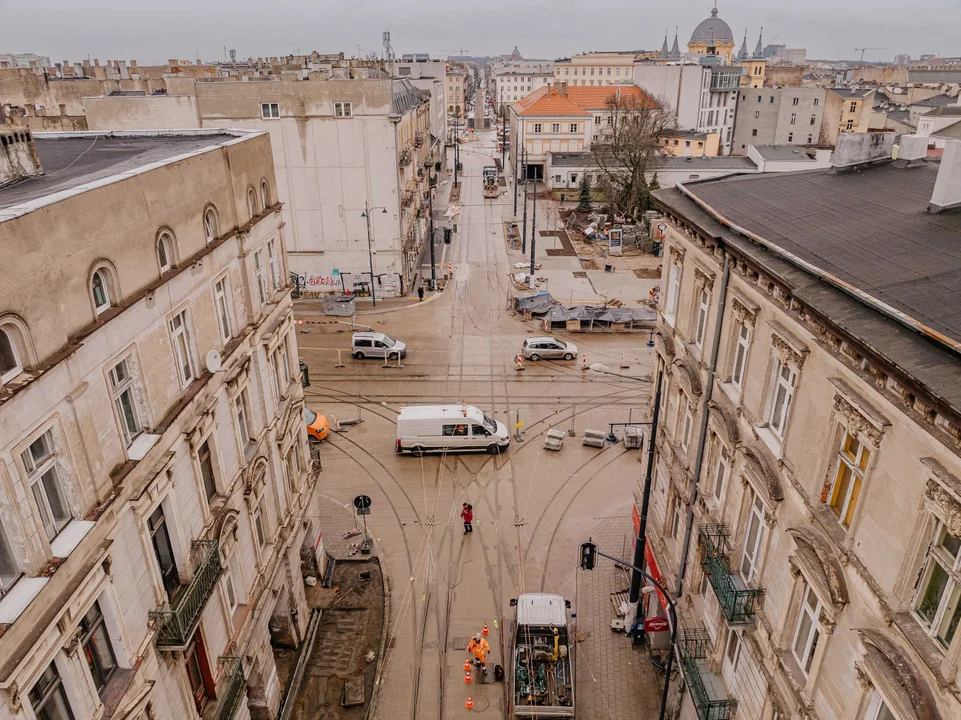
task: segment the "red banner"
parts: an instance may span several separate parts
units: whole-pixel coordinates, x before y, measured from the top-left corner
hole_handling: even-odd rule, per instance
[[[663,585],[663,580],[653,553],[650,541],[645,543],[645,560],[648,572],[659,584]],[[632,508],[632,519],[634,530],[634,534],[632,547],[636,547],[636,543],[640,530],[640,514],[635,503]],[[655,589],[661,605],[665,612],[667,612],[668,604],[664,595],[659,589]]]

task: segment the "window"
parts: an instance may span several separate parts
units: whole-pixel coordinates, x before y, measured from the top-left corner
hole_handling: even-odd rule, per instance
[[[694,340],[697,347],[702,348],[706,331],[706,325],[708,317],[709,295],[706,289],[702,289],[699,294],[697,315],[696,320]]]
[[[601,123],[601,115],[600,117],[599,115],[594,117],[594,122],[595,126],[600,125]]]
[[[206,241],[209,244],[215,241],[219,236],[219,231],[217,215],[213,207],[209,207],[205,210],[204,217],[204,226]]]
[[[166,523],[164,510],[162,502],[148,518],[147,524],[161,576],[161,580],[169,600],[173,600],[180,587],[179,576],[170,538]]]
[[[270,273],[270,279],[274,290],[280,289],[282,285],[280,271],[280,259],[276,249],[276,241],[272,239],[267,242],[267,250],[268,262]]]
[[[755,119],[759,119],[760,117],[760,111],[755,111]]]
[[[75,720],[71,709],[63,687],[62,681],[55,664],[51,663],[41,675],[29,692],[29,697],[33,711],[38,720]]]
[[[227,283],[227,278],[225,277],[217,281],[214,286],[215,300],[215,312],[222,341],[226,343],[231,337],[231,330]]]
[[[805,581],[803,585],[801,606],[792,645],[792,652],[798,665],[805,677],[809,674],[817,648],[821,632],[819,621],[821,605],[812,588]]]
[[[261,200],[262,206],[265,210],[271,206],[270,193],[269,185],[265,179],[261,184]]]
[[[793,143],[793,133],[789,133],[787,142],[790,144]]]
[[[732,382],[736,387],[741,388],[742,386],[751,334],[751,328],[745,323],[739,324],[732,370]]]
[[[190,341],[187,324],[187,312],[183,311],[173,317],[170,323],[170,329],[174,350],[175,360],[181,384],[185,387],[195,378],[191,360]]]
[[[571,123],[570,126],[570,132],[576,134],[578,131],[578,124],[576,123]]]
[[[775,367],[775,373],[774,394],[769,421],[772,429],[778,437],[783,439],[786,426],[796,380],[796,373],[791,367],[778,361]]]
[[[533,130],[534,133],[541,133],[542,129],[542,127],[541,123],[534,123]]]
[[[111,304],[111,300],[109,290],[109,283],[105,269],[97,269],[93,275],[91,285],[95,309],[98,315],[110,308]]]
[[[259,299],[261,305],[266,304],[268,296],[267,292],[266,269],[264,265],[263,255],[263,251],[257,251],[254,255],[255,273]]]
[[[676,497],[674,504],[674,511],[672,519],[671,536],[676,542],[682,540],[680,536],[683,531],[684,525],[685,505],[681,502],[680,497]]]
[[[185,667],[198,714],[202,714],[207,701],[214,696],[214,685],[209,666],[206,650],[199,627],[194,634],[193,642],[184,654]]]
[[[756,137],[758,135],[758,131],[757,128],[753,128],[755,129],[752,129],[752,137]]]
[[[256,216],[258,211],[256,194],[253,188],[249,188],[247,192],[247,205],[249,217],[252,219]]]
[[[736,666],[739,657],[740,643],[740,636],[738,632],[731,630],[728,639],[725,655],[726,659],[732,666]]]
[[[758,564],[764,525],[764,506],[759,496],[750,490],[748,494],[751,502],[746,529],[744,548],[741,561],[740,570],[741,577],[745,583],[749,583],[755,578],[758,571]]]
[[[897,720],[897,718],[883,699],[879,693],[875,690],[867,712],[865,716],[865,720]]]
[[[725,481],[729,468],[729,455],[726,447],[718,443],[718,457],[714,475],[713,498],[719,502],[722,496]]]
[[[809,134],[807,137],[807,144],[812,144],[813,139],[813,135]]]
[[[290,449],[286,457],[285,464],[287,487],[289,492],[292,496],[297,492],[298,482],[300,475],[300,458],[296,445]]]
[[[620,76],[621,69],[620,68],[616,68],[615,71],[615,76]]]
[[[334,111],[335,117],[342,118],[347,118],[352,117],[352,104],[349,102],[334,102]]]
[[[796,124],[797,114],[795,113],[791,113],[790,122],[791,126]]]
[[[198,451],[198,463],[200,467],[205,496],[209,504],[217,492],[213,464],[213,459],[208,439],[203,442]]]
[[[846,124],[846,130],[850,132],[853,128],[853,120],[848,120]]]
[[[279,107],[278,103],[262,103],[261,105],[262,119],[274,119],[279,118]]]
[[[769,104],[773,104],[775,101],[775,99],[773,95],[769,97]]]
[[[291,381],[288,347],[288,340],[286,336],[274,351],[274,364],[275,370],[282,395],[286,395],[286,391]]]
[[[164,232],[158,237],[157,244],[157,256],[161,274],[165,273],[173,267],[173,257],[172,253],[173,247],[171,234]]]
[[[854,113],[856,113],[858,108],[858,104],[855,100],[850,103],[850,107],[849,112]]]
[[[815,125],[816,121],[816,116],[814,115],[812,115],[809,123],[811,126]]]
[[[762,101],[762,97],[763,96],[759,95],[757,97],[757,103],[761,103]]]
[[[798,97],[794,97],[792,100],[792,104],[793,106],[797,106],[799,103],[799,99]]]
[[[560,124],[558,123],[553,123],[551,127],[551,132],[554,133],[559,133],[560,131]]]
[[[961,549],[961,538],[949,534],[942,522],[937,520],[932,541],[928,548],[926,562],[914,608],[915,614],[922,625],[946,650],[950,644],[961,619],[961,585],[958,581],[959,564],[959,556]]]
[[[8,330],[0,327],[0,384],[8,382],[18,376],[24,370],[22,365],[13,334]]]
[[[592,77],[593,76],[595,75],[595,68],[592,67],[590,70],[592,71],[590,73]]]
[[[870,458],[870,450],[849,433],[845,431],[838,457],[834,480],[826,485],[822,494],[821,501],[826,503],[843,527],[849,528],[862,485],[865,470]]]
[[[39,511],[41,520],[48,540],[52,540],[72,518],[61,481],[58,455],[55,450],[52,430],[49,430],[31,443],[27,449],[20,454],[28,475],[28,481]]]
[[[819,98],[814,98],[813,103],[814,106],[818,106],[819,104]]]
[[[224,563],[225,570],[224,575],[224,586],[227,596],[229,612],[232,615],[240,603],[241,597],[237,587],[242,587],[242,580],[237,559],[238,555],[236,547],[229,557]]]
[[[122,360],[109,371],[110,394],[115,406],[126,446],[129,446],[142,430],[142,426],[134,393],[130,357]]]
[[[237,394],[234,400],[235,412],[237,419],[239,435],[242,445],[246,446],[251,440],[253,436],[252,427],[249,420],[249,409],[246,389]]]
[[[265,516],[264,499],[262,496],[257,504],[254,514],[253,521],[258,548],[263,549],[266,545],[267,536],[265,528]]]
[[[688,448],[693,427],[693,412],[690,403],[686,401],[684,403],[684,412],[681,436],[680,441],[681,447],[686,451]]]
[[[98,601],[96,600],[80,622],[81,642],[86,660],[98,692],[102,694],[106,685],[117,669],[117,664]]]
[[[674,315],[677,311],[681,277],[681,265],[673,261],[669,266],[668,281],[668,291],[666,299],[666,314],[670,315]]]

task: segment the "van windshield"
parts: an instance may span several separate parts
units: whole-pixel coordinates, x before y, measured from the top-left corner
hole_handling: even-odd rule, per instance
[[[396,343],[397,342],[388,336],[384,335],[382,342],[388,347],[393,347]]]
[[[483,425],[491,434],[495,434],[497,430],[496,422],[484,414],[483,417]]]

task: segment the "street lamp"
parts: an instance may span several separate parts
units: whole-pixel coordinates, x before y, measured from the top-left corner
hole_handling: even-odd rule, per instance
[[[636,564],[631,564],[621,559],[604,553],[599,550],[596,544],[590,540],[579,547],[579,566],[584,570],[593,570],[596,566],[597,556],[605,557],[621,565],[631,567],[634,573],[638,578],[642,576],[652,584],[643,588],[643,594],[648,595],[658,591],[661,597],[668,605],[668,621],[671,632],[669,656],[665,668],[665,677],[659,716],[659,720],[664,720],[666,716],[668,698],[673,661],[676,650],[676,639],[678,623],[675,603],[661,583],[650,575],[645,572]]]
[[[638,531],[635,544],[634,561],[630,587],[629,602],[633,604],[638,602],[640,593],[642,572],[638,571],[638,567],[644,567],[646,560],[646,533],[652,483],[652,472],[654,463],[655,445],[661,401],[661,393],[663,372],[658,370],[651,427],[649,436],[647,465],[642,496],[642,505],[640,512]],[[612,372],[607,366],[601,363],[594,363],[589,367],[592,371],[647,383],[650,378],[639,378]],[[641,640],[644,632],[642,623],[639,631],[635,630],[632,635],[638,643]]]
[[[370,214],[372,210],[382,210],[384,215],[388,213],[387,207],[380,206],[369,208],[365,200],[365,211],[360,215],[366,219],[369,258],[371,282],[370,287],[373,307],[376,307],[375,287],[375,280],[373,262],[373,257],[374,251],[372,246],[371,223]]]

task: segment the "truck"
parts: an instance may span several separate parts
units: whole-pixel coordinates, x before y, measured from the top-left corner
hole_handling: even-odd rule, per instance
[[[568,622],[569,601],[565,601],[560,595],[544,593],[526,593],[510,601],[516,611],[511,640],[510,719],[545,718],[573,718],[575,709],[573,641]]]
[[[484,193],[484,198],[495,198],[499,196],[498,175],[497,167],[492,165],[483,167]]]

